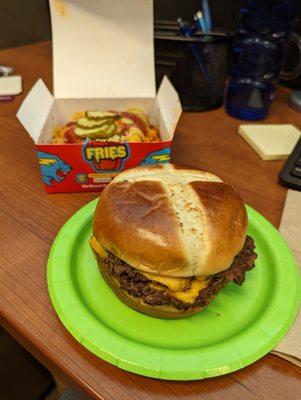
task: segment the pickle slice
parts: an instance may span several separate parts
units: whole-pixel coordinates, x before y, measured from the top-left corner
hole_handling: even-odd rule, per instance
[[[76,125],[81,128],[89,128],[91,129],[96,128],[100,126],[106,122],[103,120],[92,120],[85,117],[81,117],[76,121]]]
[[[97,139],[104,139],[108,138],[114,134],[116,132],[117,128],[115,124],[113,123],[105,123],[100,126],[95,128],[82,128],[77,126],[74,131],[75,135],[76,135],[82,138]]]
[[[88,119],[97,120],[105,120],[114,119],[112,120],[119,118],[119,115],[115,113],[111,112],[95,111],[88,111],[86,112],[86,116]]]

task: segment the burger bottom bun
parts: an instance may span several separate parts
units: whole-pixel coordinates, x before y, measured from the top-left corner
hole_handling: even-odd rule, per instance
[[[202,310],[205,307],[192,307],[187,310],[179,310],[172,306],[162,306],[150,305],[144,302],[141,298],[135,297],[129,294],[124,290],[120,288],[117,280],[109,274],[106,268],[104,268],[103,263],[100,257],[94,252],[102,275],[105,280],[110,287],[121,301],[129,307],[144,314],[154,317],[159,318],[174,319],[187,317],[195,314]]]

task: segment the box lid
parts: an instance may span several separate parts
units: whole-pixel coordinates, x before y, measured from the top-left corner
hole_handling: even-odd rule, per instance
[[[53,52],[54,93],[57,98],[81,98],[100,97],[104,98],[121,97],[155,97],[154,55],[153,34],[153,0],[148,0],[50,0],[52,26]]]
[[[17,113],[17,117],[28,132],[31,137],[36,144],[38,142],[41,132],[46,120],[53,105],[54,101],[53,97],[44,83],[40,78],[32,88],[22,103]]]
[[[168,78],[164,76],[158,91],[156,98],[155,106],[160,113],[161,117],[163,124],[159,126],[162,140],[172,140],[176,127],[182,112],[182,108],[178,94]]]

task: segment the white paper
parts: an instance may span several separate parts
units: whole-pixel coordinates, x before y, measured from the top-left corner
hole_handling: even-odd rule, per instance
[[[140,97],[155,97],[155,85],[153,35],[153,0],[70,0],[66,1],[50,0],[52,26],[54,75],[54,93],[56,98],[90,98],[101,97],[105,98]]]

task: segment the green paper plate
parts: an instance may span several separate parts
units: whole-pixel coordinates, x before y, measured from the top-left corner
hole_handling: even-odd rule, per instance
[[[293,256],[276,229],[258,213],[248,206],[249,224],[249,234],[254,238],[258,255],[255,268],[247,274],[246,282],[240,287],[231,282],[218,295],[208,308],[196,315],[178,320],[157,319],[139,313],[125,306],[114,294],[102,278],[88,242],[91,235],[91,227],[93,215],[96,204],[96,200],[85,206],[69,219],[59,232],[50,252],[47,275],[50,296],[55,309],[60,319],[67,329],[82,345],[101,358],[123,369],[139,374],[157,378],[177,380],[192,380],[222,375],[241,368],[257,360],[275,347],[291,326],[295,318],[300,300],[300,279]]]

